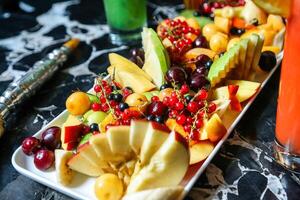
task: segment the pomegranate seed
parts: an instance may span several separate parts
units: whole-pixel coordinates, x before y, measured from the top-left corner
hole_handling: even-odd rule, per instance
[[[175,109],[179,111],[183,110],[184,108],[184,104],[181,102],[177,102],[175,105]]]
[[[186,120],[186,116],[182,114],[178,116],[177,115],[176,121],[178,124],[183,125],[184,124]]]
[[[197,119],[195,123],[196,127],[197,128],[201,128],[203,125],[203,120],[199,118],[200,119]]]
[[[195,29],[197,30],[194,30],[194,34],[199,35],[200,34],[200,30],[199,29]]]
[[[175,40],[175,38],[173,36],[168,36],[168,38],[172,44]]]
[[[95,85],[94,87],[94,91],[97,93],[101,92],[101,90],[102,90],[100,85]]]
[[[171,20],[169,19],[165,19],[165,22],[168,26],[170,24]]]
[[[204,13],[209,14],[211,13],[211,5],[210,7],[209,3],[203,3],[203,9]]]
[[[182,26],[187,27],[188,25],[186,21],[182,21],[181,25],[182,23]]]
[[[188,111],[191,111],[189,112],[193,113],[197,112],[198,108],[198,106],[196,102],[192,101],[188,103],[187,107]]]
[[[215,111],[217,107],[215,103],[211,102],[208,107],[208,113],[211,113]]]
[[[157,96],[152,96],[151,99],[152,103],[153,102],[159,101],[159,97]]]
[[[182,30],[183,33],[186,34],[189,32],[188,27],[183,27]]]
[[[177,24],[177,22],[173,20],[170,22],[171,27],[172,26],[176,26]]]
[[[189,92],[189,88],[187,84],[186,84],[182,85],[182,86],[180,90],[180,93],[183,95],[188,93]]]
[[[101,104],[97,103],[93,103],[91,106],[91,107],[93,111],[97,111],[101,110]]]

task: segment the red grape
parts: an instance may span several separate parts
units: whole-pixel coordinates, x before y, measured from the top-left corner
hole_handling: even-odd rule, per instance
[[[190,88],[195,91],[199,91],[198,90],[209,85],[209,82],[204,75],[196,74],[194,74],[191,78],[190,84]]]
[[[167,110],[167,106],[165,105],[160,101],[156,101],[154,102],[153,102],[149,105],[147,109],[148,109],[148,115],[160,116],[164,115],[164,114]]]
[[[194,48],[208,48],[208,43],[205,37],[201,35],[199,36],[194,40],[193,45]]]
[[[60,147],[61,141],[60,136],[61,138],[61,129],[58,127],[54,126],[45,130],[42,134],[42,138],[41,142],[47,149],[52,150],[53,150]]]
[[[40,142],[37,138],[33,137],[28,137],[24,139],[22,143],[22,148],[23,152],[27,155],[31,155],[35,153],[39,150],[40,146]]]
[[[35,154],[34,159],[34,163],[37,169],[38,168],[40,170],[45,170],[49,168],[50,168],[54,161],[54,154],[53,152],[49,150],[41,149]]]

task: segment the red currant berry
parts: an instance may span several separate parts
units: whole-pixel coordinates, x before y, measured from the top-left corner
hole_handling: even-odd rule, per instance
[[[177,94],[174,90],[171,94],[172,99],[173,98],[177,98]]]
[[[176,117],[176,122],[181,125],[183,125],[186,121],[186,116],[182,114]]]
[[[166,96],[165,98],[164,96],[163,103],[164,105],[168,106],[170,101],[170,97]]]
[[[189,92],[189,88],[187,84],[186,84],[182,85],[182,86],[180,90],[180,93],[183,95],[188,93]]]
[[[177,97],[171,97],[169,101],[169,106],[171,107],[175,107],[175,104],[179,101]]]
[[[204,101],[199,101],[198,104],[198,109],[200,109],[204,107],[205,105]]]
[[[159,101],[159,97],[157,96],[152,96],[151,99],[152,103],[153,102]]]
[[[101,104],[97,103],[93,103],[91,106],[91,107],[93,111],[97,111],[101,110]]]
[[[204,13],[209,14],[211,13],[211,5],[210,7],[209,3],[203,3],[203,9]]]
[[[194,34],[199,35],[200,34],[200,30],[199,29],[195,29],[197,30],[194,30]]]
[[[198,108],[198,104],[196,102],[192,101],[188,103],[187,107],[188,111],[191,111],[189,112],[193,113],[197,112]]]
[[[101,92],[102,90],[100,85],[95,85],[94,87],[94,91],[97,93]]]
[[[109,109],[109,107],[106,103],[101,105],[101,109],[103,112],[107,112]]]
[[[113,107],[117,106],[118,104],[119,103],[113,100],[111,102],[110,100],[110,105]]]
[[[102,79],[101,83],[103,87],[107,86],[108,85],[107,81],[103,80]]]
[[[208,113],[211,113],[215,111],[217,107],[215,103],[211,102],[208,107]]]
[[[203,125],[203,120],[200,118],[198,118],[195,122],[196,128],[201,128]]]
[[[184,127],[183,127],[185,132],[188,132],[188,134],[191,130],[191,125],[184,125]]]
[[[198,94],[196,98],[197,101],[206,100],[208,96],[208,92],[204,89],[201,89],[198,93]]]
[[[101,103],[106,103],[106,98],[104,96],[100,96],[100,98],[99,99]]]
[[[186,122],[186,123],[191,125],[193,122],[193,118],[191,117],[187,117]]]
[[[181,102],[177,102],[175,105],[175,109],[179,111],[182,111],[184,108],[184,104]]]
[[[193,130],[192,131],[192,132],[190,136],[190,140],[191,139],[195,141],[198,141],[199,139],[199,135],[200,137],[199,132],[199,131],[195,129]]]
[[[197,116],[197,118],[204,118],[205,114],[205,110],[201,110],[201,112],[200,110]]]

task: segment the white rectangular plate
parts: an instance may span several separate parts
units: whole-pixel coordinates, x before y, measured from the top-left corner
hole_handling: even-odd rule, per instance
[[[71,186],[66,187],[56,182],[55,168],[53,167],[45,172],[40,170],[36,169],[34,165],[32,156],[26,156],[22,151],[20,146],[14,153],[12,157],[12,163],[15,169],[20,173],[38,182],[76,199],[96,200],[93,189],[95,178],[88,177],[83,175],[77,174]],[[194,165],[191,171],[193,175],[190,179],[184,181],[184,196],[190,191],[196,181],[200,176],[211,161],[237,124],[261,91],[279,65],[282,59],[283,54],[281,52],[277,58],[278,61],[276,66],[269,74],[262,84],[259,90],[256,94],[247,104],[243,109],[243,110],[234,121],[228,129],[227,133],[217,144],[212,152],[204,162],[197,165]],[[54,126],[61,126],[66,119],[68,112],[65,110],[48,124],[35,134],[34,136],[40,138],[43,131],[49,127]]]

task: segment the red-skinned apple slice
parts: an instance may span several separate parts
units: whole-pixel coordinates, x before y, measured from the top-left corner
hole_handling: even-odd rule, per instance
[[[73,146],[78,144],[78,140],[81,134],[82,128],[81,122],[76,116],[70,115],[69,115],[66,121],[63,125],[62,128],[61,137],[62,147],[66,150],[71,150],[75,147]]]
[[[68,151],[76,149],[76,148],[78,144],[78,142],[70,142],[68,143],[62,143],[62,147],[63,149]]]
[[[63,139],[64,143],[66,143],[78,141],[79,136],[80,137],[82,129],[82,125],[80,124],[81,125],[69,126],[65,126],[64,129],[64,133],[65,131]]]
[[[189,164],[189,154],[188,145],[185,139],[178,133],[172,132],[159,149],[153,156],[150,161],[149,164],[142,168],[131,181],[127,189],[127,194],[130,194],[139,191],[156,188],[165,187],[169,187],[178,185],[184,176],[188,168]]]
[[[98,166],[95,165],[88,160],[79,153],[77,153],[72,156],[68,162],[68,166],[73,170],[81,173],[86,175],[96,177],[101,175],[104,173],[102,169]]]
[[[117,162],[124,161],[124,156],[114,155],[113,152],[112,152],[107,139],[106,134],[96,134],[98,135],[93,135],[89,140],[90,143],[93,147],[97,155],[105,161],[110,162]]]
[[[87,142],[84,144],[79,146],[79,148],[77,150],[81,155],[92,163],[96,166],[101,167],[99,168],[104,168],[108,167],[107,163],[100,157],[98,156],[93,147],[89,142]]]
[[[207,158],[211,152],[212,152],[214,148],[214,144],[211,142],[207,140],[205,141],[199,141],[199,142],[195,144],[190,147],[190,164],[194,164],[199,162]]]

